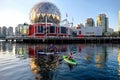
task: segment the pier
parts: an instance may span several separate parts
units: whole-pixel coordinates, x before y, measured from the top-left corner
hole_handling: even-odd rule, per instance
[[[19,42],[24,43],[56,43],[54,44],[61,43],[120,43],[120,37],[83,37],[79,38],[75,37],[39,37],[35,36],[31,37],[27,36],[8,36],[4,39],[7,41],[16,41],[17,43],[21,43]]]

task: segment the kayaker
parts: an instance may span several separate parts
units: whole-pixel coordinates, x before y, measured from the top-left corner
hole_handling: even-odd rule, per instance
[[[54,45],[52,44],[50,44],[50,45],[49,49],[50,47],[50,52],[54,52]]]
[[[68,59],[73,59],[73,57],[72,52],[71,52],[68,57]]]

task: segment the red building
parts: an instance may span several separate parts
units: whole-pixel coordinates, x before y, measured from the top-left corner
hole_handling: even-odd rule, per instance
[[[52,23],[44,24],[46,23],[42,23],[40,24],[33,24],[29,26],[29,36],[43,37],[47,37],[45,36],[49,37],[62,36],[71,36],[68,34],[69,28],[63,26],[53,25]],[[46,26],[47,24],[47,28]]]

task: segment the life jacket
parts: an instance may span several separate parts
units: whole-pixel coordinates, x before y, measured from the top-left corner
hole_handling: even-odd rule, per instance
[[[73,58],[71,54],[69,55],[69,59],[72,59]]]

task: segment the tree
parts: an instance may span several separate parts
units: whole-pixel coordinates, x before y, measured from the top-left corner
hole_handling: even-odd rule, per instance
[[[118,32],[114,32],[110,35],[113,37],[117,37],[118,36]]]

